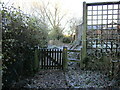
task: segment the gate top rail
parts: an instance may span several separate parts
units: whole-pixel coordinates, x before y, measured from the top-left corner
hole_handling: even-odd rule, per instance
[[[116,4],[120,4],[120,1],[115,1],[117,2],[101,2],[91,3],[87,3],[86,2],[87,6],[92,6],[103,5],[107,5]]]

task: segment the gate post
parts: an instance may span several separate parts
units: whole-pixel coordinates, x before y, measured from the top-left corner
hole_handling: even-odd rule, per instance
[[[87,53],[86,50],[87,52],[86,46],[87,48],[86,43],[87,40],[86,39],[87,25],[87,7],[86,2],[83,2],[83,24],[82,37],[82,49],[81,56],[81,60],[84,60],[87,54]],[[81,68],[83,66],[81,62],[80,64]]]
[[[83,26],[82,39],[82,47],[83,45],[82,52],[82,58],[83,60],[86,56],[86,38],[87,24],[87,7],[86,2],[83,2]]]
[[[36,72],[37,71],[39,67],[39,63],[38,52],[38,48],[35,48],[34,57],[34,71]]]
[[[62,55],[63,59],[63,70],[66,70],[67,68],[67,47],[63,47],[63,57]]]

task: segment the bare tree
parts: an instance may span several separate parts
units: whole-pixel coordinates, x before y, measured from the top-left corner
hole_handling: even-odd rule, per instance
[[[70,28],[69,33],[72,37],[76,32],[76,27],[82,23],[82,19],[78,19],[73,17],[73,18],[70,19],[69,24]]]
[[[47,24],[49,28],[50,31],[51,29],[50,33],[54,33],[55,34],[52,36],[58,37],[59,40],[59,35],[62,35],[63,30],[65,29],[68,22],[67,20],[63,26],[63,23],[62,23],[66,15],[66,13],[63,13],[61,10],[61,9],[57,3],[53,3],[55,4],[53,5],[52,6],[50,2],[48,2],[45,4],[42,0],[40,4],[39,2],[39,4],[35,2],[33,3],[33,7],[32,8],[34,12],[33,13],[37,15],[39,17],[40,21],[40,23],[45,24]]]

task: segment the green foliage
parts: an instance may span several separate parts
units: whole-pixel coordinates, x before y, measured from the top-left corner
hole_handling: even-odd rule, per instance
[[[3,60],[2,58],[3,66],[3,88],[6,88],[11,87],[11,84],[16,81],[20,80],[24,76],[30,75],[34,73],[33,66],[34,68],[33,62],[34,64],[34,47],[45,47],[47,44],[47,33],[46,29],[40,27],[43,27],[36,21],[38,20],[34,18],[26,15],[21,12],[23,11],[18,10],[13,7],[9,7],[9,8],[4,6],[4,4],[2,4],[2,8],[0,12],[2,15],[2,48]]]
[[[62,43],[70,43],[71,41],[71,37],[64,36],[62,41],[64,42]]]
[[[63,35],[61,30],[60,27],[54,27],[51,31],[49,35],[50,39],[55,40],[59,40],[63,38]]]
[[[81,66],[83,67],[80,67],[88,70],[97,70],[107,74],[109,74],[109,73],[111,69],[111,63],[109,58],[105,55],[104,54],[101,58],[97,58],[93,56],[88,56],[83,60],[81,62]]]

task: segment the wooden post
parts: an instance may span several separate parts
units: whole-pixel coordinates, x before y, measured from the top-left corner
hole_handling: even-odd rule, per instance
[[[67,47],[63,47],[63,70],[66,70],[67,68]]]
[[[87,7],[86,2],[83,2],[83,24],[82,37],[82,49],[81,56],[81,60],[84,60],[86,56],[86,46],[87,48],[86,43],[86,38],[87,24]],[[81,62],[81,64],[82,64],[82,63]],[[81,66],[82,68],[82,65]]]
[[[83,60],[86,56],[86,38],[87,24],[87,9],[86,2],[83,2],[83,31],[82,35],[83,33],[82,38],[82,46],[83,44],[82,53],[82,58]]]
[[[39,62],[38,53],[38,49],[35,49],[34,56],[34,71],[37,71],[39,67]]]

